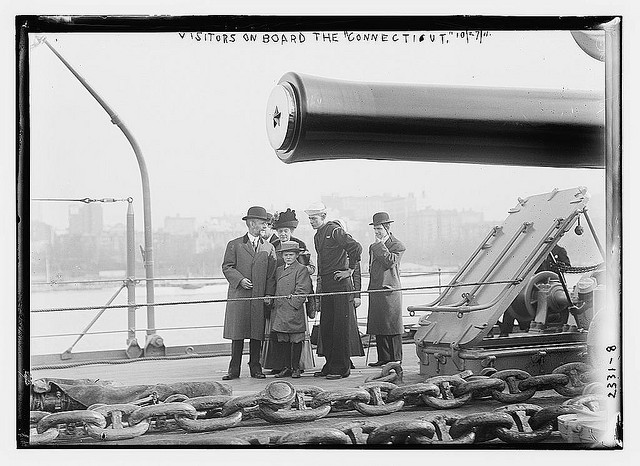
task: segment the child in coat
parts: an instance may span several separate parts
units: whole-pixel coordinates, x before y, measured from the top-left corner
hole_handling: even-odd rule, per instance
[[[290,356],[285,360],[286,366],[275,377],[285,377],[289,375],[295,378],[299,378],[301,373],[300,368],[300,359],[307,326],[306,321],[306,314],[304,304],[306,300],[306,296],[291,296],[291,297],[275,299],[271,317],[272,321],[272,330],[275,334],[275,341],[281,354]],[[277,252],[281,254],[284,264],[276,268],[276,296],[303,295],[312,293],[312,284],[308,269],[297,260],[300,249],[298,243],[294,241],[286,241],[281,243]]]

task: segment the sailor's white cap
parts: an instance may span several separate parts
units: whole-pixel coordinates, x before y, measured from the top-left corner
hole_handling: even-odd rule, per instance
[[[326,206],[321,202],[316,202],[311,204],[308,208],[303,211],[309,216],[317,215],[322,213],[326,213]]]

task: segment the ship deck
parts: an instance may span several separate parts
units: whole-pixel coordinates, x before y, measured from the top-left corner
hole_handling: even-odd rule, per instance
[[[123,385],[155,384],[181,382],[214,381],[221,382],[231,387],[234,395],[252,395],[262,390],[270,383],[277,380],[285,380],[296,386],[315,386],[325,390],[355,388],[365,383],[368,377],[380,375],[381,369],[377,367],[368,367],[367,362],[376,361],[375,347],[371,347],[368,356],[351,358],[355,366],[348,378],[333,380],[313,377],[313,371],[307,371],[298,379],[287,378],[279,379],[269,375],[264,379],[250,378],[247,363],[248,355],[244,356],[241,378],[222,382],[222,376],[226,374],[229,358],[224,356],[190,359],[137,361],[119,365],[100,364],[51,369],[36,369],[31,374],[33,379],[51,378],[108,380]],[[210,439],[220,440],[246,437],[258,431],[276,431],[282,434],[310,427],[318,428],[334,426],[338,423],[353,421],[367,421],[383,424],[399,421],[413,420],[432,413],[466,415],[491,411],[506,405],[492,399],[478,399],[454,409],[438,410],[424,406],[406,407],[397,412],[380,416],[365,416],[354,410],[333,412],[317,421],[273,424],[259,418],[244,420],[237,426],[226,430],[206,433],[188,433],[178,428],[151,430],[138,438],[105,442],[86,437],[79,438],[75,436],[56,440],[57,445],[97,444],[118,446],[171,445],[175,446],[205,444]],[[420,375],[418,357],[413,353],[415,346],[404,344],[403,379],[400,385],[424,382],[426,376]],[[560,405],[568,399],[551,390],[537,391],[526,403],[544,407]],[[543,443],[564,443],[563,437],[555,430]],[[508,446],[496,439],[481,445]],[[320,367],[324,359],[315,358],[316,370]]]

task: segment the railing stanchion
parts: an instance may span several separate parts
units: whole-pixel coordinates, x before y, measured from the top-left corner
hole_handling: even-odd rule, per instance
[[[144,263],[146,275],[147,321],[147,332],[145,346],[145,355],[154,356],[164,355],[166,350],[162,338],[156,334],[155,326],[154,301],[154,272],[153,249],[153,239],[151,213],[151,205],[149,177],[146,163],[139,145],[130,130],[106,102],[69,63],[44,37],[40,40],[53,52],[80,82],[109,115],[111,122],[119,128],[127,139],[133,150],[137,160],[141,176],[144,232]]]
[[[135,223],[133,207],[131,198],[129,198],[129,203],[127,211],[127,274],[126,283],[128,294],[128,304],[130,305],[128,309],[128,328],[127,347],[126,354],[131,359],[137,358],[142,355],[142,351],[137,341],[135,332],[136,328],[136,296],[135,265]]]

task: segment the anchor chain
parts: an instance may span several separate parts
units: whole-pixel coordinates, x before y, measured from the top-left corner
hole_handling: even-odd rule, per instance
[[[400,386],[386,381],[367,382],[360,387],[328,390],[306,385],[295,386],[285,381],[272,381],[260,392],[243,396],[220,395],[189,398],[184,395],[175,395],[162,402],[154,398],[131,403],[109,405],[97,404],[88,409],[52,413],[31,411],[30,445],[52,444],[64,438],[87,436],[100,441],[111,441],[135,438],[151,431],[157,433],[174,427],[190,433],[223,431],[242,425],[243,421],[258,418],[273,424],[316,421],[334,412],[354,410],[366,416],[376,416],[393,413],[406,408],[449,409],[458,407],[475,399],[489,397],[508,404],[494,410],[465,416],[455,414],[432,412],[414,419],[383,424],[367,420],[350,422],[323,427],[305,428],[289,433],[273,430],[261,430],[238,437],[181,439],[180,444],[222,445],[227,444],[277,445],[330,444],[470,444],[498,440],[508,443],[528,443],[544,441],[558,428],[557,416],[587,411],[598,413],[605,405],[604,395],[596,393],[583,394],[592,369],[584,363],[570,363],[559,367],[550,374],[533,376],[522,370],[485,371],[479,376],[466,371],[456,375],[431,377],[422,382]],[[561,405],[542,408],[538,405],[522,403],[538,391],[551,389],[571,399]],[[393,368],[396,376],[402,373]],[[390,374],[391,368],[387,368],[386,376]]]
[[[551,265],[552,270],[554,268],[563,273],[572,274],[581,274],[590,272],[598,269],[603,267],[604,263],[597,264],[589,266],[569,266],[558,263],[556,264]]]

